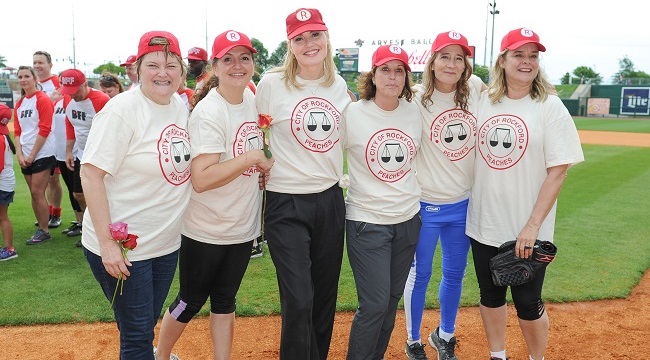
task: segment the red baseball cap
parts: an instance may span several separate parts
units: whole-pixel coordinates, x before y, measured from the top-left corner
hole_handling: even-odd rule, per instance
[[[199,47],[192,47],[188,52],[187,60],[191,60],[206,61],[208,60],[208,56],[207,51]]]
[[[124,67],[129,66],[135,63],[137,59],[136,56],[137,55],[129,55],[124,63],[120,64],[121,67]]]
[[[7,135],[9,134],[9,130],[7,126],[8,122],[11,120],[12,116],[12,110],[6,104],[2,103],[0,103],[0,134],[3,135]]]
[[[178,40],[174,35],[166,31],[152,31],[144,34],[140,39],[138,47],[138,52],[136,58],[138,59],[147,54],[152,52],[159,51],[163,51],[166,46],[168,47],[168,51],[182,57]],[[157,37],[165,38],[168,41],[168,45],[150,45],[151,40]]]
[[[61,83],[60,92],[62,94],[69,95],[73,95],[78,91],[80,86],[86,82],[85,76],[80,70],[76,69],[70,69],[63,71],[60,75],[60,85]]]
[[[248,36],[242,33],[232,30],[230,30],[225,32],[218,35],[215,39],[213,43],[212,50],[212,59],[219,58],[223,57],[228,51],[237,46],[243,46],[247,48],[253,52],[253,53],[257,53],[257,51],[252,45],[251,41]]]
[[[322,18],[322,16],[319,10],[311,8],[300,8],[287,16],[286,21],[287,38],[291,39],[304,32],[309,31],[326,31],[328,30]]]
[[[501,45],[501,51],[507,50],[514,50],[520,47],[525,44],[532,43],[536,44],[539,51],[545,52],[546,48],[540,43],[540,39],[538,35],[530,29],[524,28],[519,28],[509,32],[502,40]]]
[[[465,36],[456,31],[451,31],[445,32],[438,34],[432,45],[431,51],[435,52],[439,51],[445,47],[451,45],[458,45],[462,47],[465,52],[467,56],[472,56],[472,51],[468,44],[468,41]]]
[[[391,60],[398,60],[402,61],[405,67],[408,71],[412,71],[409,66],[408,56],[405,50],[399,46],[394,44],[392,45],[384,45],[379,47],[373,54],[372,58],[372,62],[373,66],[378,66],[382,65]]]

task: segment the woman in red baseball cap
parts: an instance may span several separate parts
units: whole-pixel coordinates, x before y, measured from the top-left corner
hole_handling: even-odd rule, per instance
[[[396,45],[379,46],[372,56],[372,69],[358,77],[359,101],[350,104],[344,112],[341,122],[341,138],[343,149],[347,151],[350,185],[347,192],[346,209],[346,236],[347,252],[355,281],[359,303],[351,326],[347,360],[382,359],[387,349],[394,325],[398,303],[402,295],[418,240],[421,225],[419,200],[420,189],[412,166],[420,145],[422,134],[422,116],[416,104],[412,101],[411,76],[407,51]]]
[[[339,277],[343,253],[345,208],[342,189],[337,185],[342,176],[343,154],[339,139],[339,121],[342,111],[351,101],[345,81],[337,73],[327,27],[318,9],[300,8],[288,15],[286,21],[288,51],[283,65],[265,73],[259,83],[256,98],[258,113],[270,115],[273,119],[270,131],[270,149],[275,161],[267,187],[267,203],[265,213],[265,236],[276,270],[280,292],[282,319],[280,359],[327,359],[333,328]]]
[[[476,114],[480,93],[487,88],[483,81],[473,74],[469,58],[472,54],[467,38],[457,31],[445,31],[437,35],[431,47],[431,54],[424,68],[422,83],[414,86],[416,102],[423,116],[423,140],[420,152],[416,158],[417,178],[422,190],[420,203],[423,226],[404,294],[404,306],[406,317],[407,342],[405,351],[411,359],[421,359],[426,356],[420,333],[427,290],[432,273],[434,254],[439,243],[442,254],[441,270],[442,274],[439,291],[440,321],[433,331],[424,339],[437,351],[439,360],[455,359],[456,338],[454,332],[470,245],[465,229],[468,200],[473,179],[476,133]]]
[[[153,31],[144,34],[140,40],[135,65],[141,85],[112,99],[94,116],[81,161],[81,179],[87,206],[83,221],[82,236],[83,250],[94,276],[112,307],[120,334],[120,359],[153,359],[154,330],[175,274],[181,240],[180,235],[183,214],[189,201],[190,191],[190,144],[187,132],[188,109],[176,93],[185,70],[177,38],[167,31]],[[126,223],[128,233],[137,236],[137,246],[125,253],[117,229]]]
[[[266,157],[262,149],[263,135],[256,125],[258,117],[253,94],[247,87],[255,71],[254,55],[256,51],[247,35],[234,30],[229,30],[218,35],[213,42],[210,76],[204,86],[197,90],[197,103],[189,119],[188,132],[192,142],[192,181],[194,189],[188,209],[184,215],[179,266],[180,290],[164,315],[161,327],[156,358],[168,359],[173,346],[191,320],[210,298],[210,325],[215,359],[230,359],[235,323],[236,295],[248,265],[253,242],[261,233],[262,194],[258,180],[269,172],[274,160]]]
[[[496,286],[492,281],[489,264],[490,259],[498,253],[499,246],[516,238],[515,254],[523,259],[532,256],[536,240],[553,241],[558,195],[567,176],[568,168],[585,160],[574,121],[540,67],[540,53],[546,50],[535,31],[525,28],[511,30],[502,40],[500,52],[493,67],[488,91],[481,96],[477,118],[477,153],[475,165],[475,178],[468,209],[466,234],[470,237],[475,270],[480,290],[480,309],[492,360],[506,360],[507,286]],[[542,291],[545,275],[543,270],[532,281],[510,288],[519,323],[531,360],[543,360],[548,341],[549,318],[542,299]]]

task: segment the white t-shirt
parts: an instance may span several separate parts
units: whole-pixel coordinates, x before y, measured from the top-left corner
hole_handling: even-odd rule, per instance
[[[55,150],[54,136],[52,135],[53,105],[49,97],[43,91],[38,91],[29,97],[25,96],[17,101],[15,113],[18,117],[17,130],[16,135],[20,135],[20,142],[22,149],[23,156],[28,157],[32,150],[39,134],[43,135],[47,131],[46,140],[36,156],[34,160],[54,156]]]
[[[96,115],[105,105],[111,98],[104,93],[89,87],[89,92],[85,98],[78,102],[72,99],[67,105],[65,111],[66,115],[66,119],[72,128],[68,130],[72,133],[67,138],[71,140],[74,139],[75,141],[72,151],[73,156],[77,159],[82,159],[84,150],[89,132],[93,123],[93,120]],[[73,132],[74,137],[71,136]]]
[[[381,110],[373,101],[364,100],[351,103],[344,112],[341,129],[343,147],[347,150],[348,170],[350,178],[346,201],[346,219],[386,225],[400,223],[411,219],[420,209],[419,201],[421,193],[412,165],[420,145],[422,133],[422,116],[414,102],[409,102],[402,98],[394,111]]]
[[[182,217],[190,198],[190,140],[187,131],[188,110],[178,95],[174,94],[169,105],[159,105],[145,97],[140,88],[117,95],[95,116],[87,140],[81,164],[91,164],[107,172],[104,182],[106,189],[111,222],[127,222],[129,233],[139,236],[137,248],[128,252],[129,261],[150,259],[168,254],[180,248],[180,233]],[[99,244],[90,212],[84,213],[82,241],[83,245],[95,254],[100,255]]]
[[[11,150],[7,136],[0,134],[0,153],[3,158],[3,165],[0,171],[0,190],[8,192],[11,192],[15,190],[15,173],[13,167],[13,154]]]
[[[198,241],[212,244],[225,245],[241,243],[257,238],[261,232],[261,216],[262,192],[259,188],[258,181],[259,174],[256,168],[251,167],[231,182],[218,188],[199,193],[192,190],[191,199],[183,221],[182,234]],[[237,156],[244,155],[248,151],[262,148],[263,135],[257,126],[257,112],[252,92],[245,90],[243,103],[236,105],[229,104],[214,88],[197,104],[190,117],[188,131],[192,141],[191,152],[193,158],[201,154],[220,154],[220,164]]]
[[[60,84],[59,83],[58,77],[52,74],[49,78],[43,81],[38,81],[42,88],[42,91],[48,95],[48,97],[52,95],[57,88],[58,88]]]
[[[55,146],[55,156],[58,161],[66,161],[66,146],[67,138],[66,140],[65,106],[64,104],[65,96],[54,103],[54,112],[52,124],[52,134],[54,138]]]
[[[419,154],[415,160],[415,166],[418,182],[422,190],[422,200],[429,203],[440,204],[456,203],[468,198],[474,177],[475,146],[476,138],[476,115],[482,84],[482,80],[473,74],[469,79],[470,95],[468,101],[468,113],[456,107],[454,97],[457,92],[443,93],[437,90],[433,92],[431,99],[434,103],[426,108],[421,104],[421,98],[425,91],[425,87],[420,84],[414,86],[415,93],[414,102],[418,105],[423,117],[423,127],[422,144]]]
[[[325,190],[337,183],[342,175],[343,156],[339,139],[339,125],[341,112],[351,102],[345,81],[338,75],[333,85],[329,87],[320,86],[320,80],[305,80],[298,78],[299,82],[305,86],[300,90],[286,88],[281,72],[271,72],[264,75],[258,84],[255,98],[258,112],[272,116],[269,148],[275,160],[267,187],[270,191],[295,194],[317,193]]]
[[[500,103],[491,104],[486,91],[481,97],[478,114],[477,143],[477,154],[475,172],[475,182],[472,188],[468,212],[466,234],[481,243],[497,247],[507,241],[514,240],[530,217],[541,187],[547,175],[547,168],[565,164],[574,165],[584,160],[577,129],[570,114],[558,97],[552,95],[543,103],[532,99],[528,96],[517,101],[504,97]],[[556,207],[555,203],[540,228],[538,240],[553,241]]]

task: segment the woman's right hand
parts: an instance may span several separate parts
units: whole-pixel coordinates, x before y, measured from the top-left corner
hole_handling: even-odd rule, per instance
[[[123,274],[125,280],[130,274],[127,266],[131,266],[131,263],[122,256],[122,249],[118,242],[111,239],[100,241],[100,255],[104,266],[107,273],[115,278],[119,278],[120,274]]]

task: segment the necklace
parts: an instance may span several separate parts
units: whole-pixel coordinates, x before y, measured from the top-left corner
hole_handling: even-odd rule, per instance
[[[314,90],[312,90],[312,87],[308,85],[305,85],[305,89],[306,87],[312,94],[313,95],[317,94],[316,93],[319,89],[321,85],[320,83],[320,81]]]

